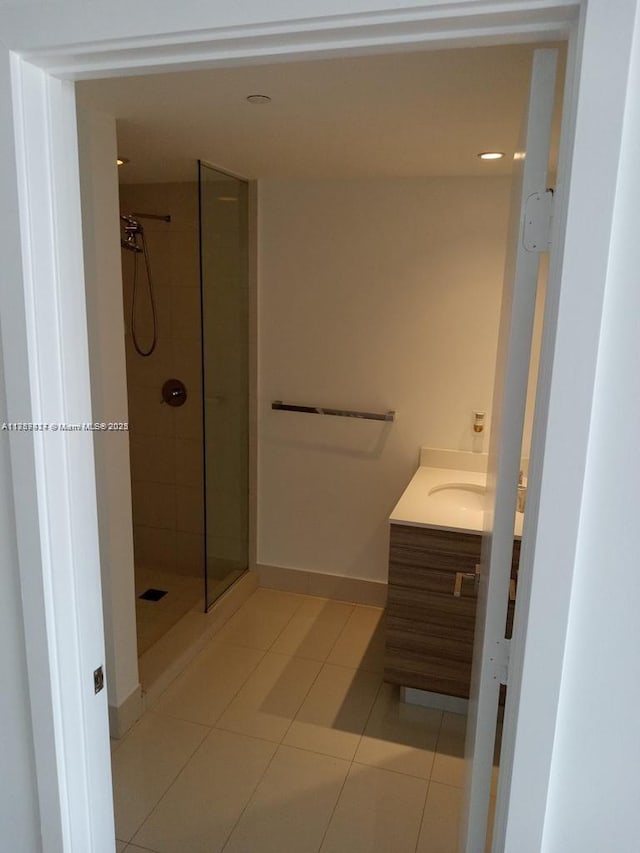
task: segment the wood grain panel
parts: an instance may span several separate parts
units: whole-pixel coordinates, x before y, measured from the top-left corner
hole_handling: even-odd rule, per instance
[[[406,650],[408,657],[418,657],[424,653],[439,658],[471,662],[473,650],[473,630],[449,631],[430,626],[431,630],[424,630],[424,626],[397,618],[391,620],[388,630],[388,648],[397,651]]]
[[[385,658],[385,680],[392,683],[463,698],[468,698],[471,673],[471,661],[458,661],[442,658],[432,655],[422,654],[417,657],[398,652],[397,654],[391,652]]]
[[[460,598],[453,595],[456,572],[473,573],[480,560],[481,536],[477,535],[392,524],[391,529],[384,680],[397,684],[468,699],[472,664],[477,590],[471,579],[464,579]],[[511,577],[516,578],[520,552],[520,540],[514,540]],[[514,603],[509,602],[505,637],[511,637]]]
[[[421,567],[409,567],[390,562],[389,569],[389,595],[394,588],[407,590],[426,591],[452,596],[454,591],[456,576],[457,571],[475,575],[475,563],[471,564],[463,560],[453,569],[438,569],[426,564]],[[464,578],[461,589],[461,597],[476,596],[474,581],[470,578]]]
[[[388,644],[397,649],[401,649],[405,646],[411,651],[416,648],[421,648],[422,644],[433,643],[440,649],[442,643],[457,643],[463,646],[472,647],[474,636],[474,627],[469,619],[459,620],[437,620],[421,623],[396,616],[390,616],[386,624]]]
[[[475,616],[477,597],[473,594],[462,595],[458,598],[453,596],[451,589],[443,594],[433,592],[429,590],[408,589],[401,587],[394,587],[389,589],[387,604],[387,615],[403,618],[420,623],[427,622],[440,616],[445,622],[452,619],[457,620],[459,624],[466,623],[473,627]],[[473,590],[473,582],[468,581],[469,590]]]
[[[390,543],[390,564],[420,570],[426,566],[437,569],[446,570],[454,572],[465,566],[473,566],[480,561],[481,537],[464,534],[457,534],[458,542],[458,549],[455,548],[454,534],[425,528],[405,528],[392,524]]]

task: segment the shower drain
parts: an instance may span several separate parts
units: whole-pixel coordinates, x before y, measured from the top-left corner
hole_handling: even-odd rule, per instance
[[[141,599],[151,601],[158,601],[164,597],[167,593],[167,591],[153,588],[150,588],[138,596]]]

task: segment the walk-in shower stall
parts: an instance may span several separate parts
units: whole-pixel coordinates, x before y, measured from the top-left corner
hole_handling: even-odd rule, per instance
[[[208,608],[248,567],[249,514],[248,205],[248,183],[200,162],[196,181],[120,185],[121,234],[134,542],[139,655],[144,653],[191,609]]]

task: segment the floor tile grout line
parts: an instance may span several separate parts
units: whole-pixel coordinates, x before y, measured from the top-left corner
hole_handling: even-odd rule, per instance
[[[272,651],[273,647],[279,638],[289,625],[295,617],[298,612],[302,606],[304,602],[302,599],[305,597],[304,594],[295,594],[300,596],[300,600],[288,619],[281,629],[274,638],[269,647],[268,646],[268,651]]]
[[[438,732],[435,743],[434,750],[434,764],[435,762],[435,756],[438,752],[438,748],[440,741],[440,739],[444,722],[444,711],[442,711],[441,714],[440,724],[438,728]],[[433,765],[432,767],[431,774],[433,771]]]
[[[209,637],[203,646],[191,660],[176,675],[157,698],[151,707],[145,709],[145,712],[149,710],[154,710],[166,694],[176,683],[183,674],[202,657],[208,647],[215,639],[222,630],[245,606],[250,600],[252,596],[245,600],[232,615],[219,626],[218,630]],[[262,652],[262,656],[251,671],[251,676],[269,649],[259,649],[254,646],[245,646],[235,643],[226,643],[223,641],[218,644],[235,648],[249,649]],[[245,680],[234,696],[233,699],[246,682]]]
[[[411,779],[429,783],[432,781],[430,777],[419,776],[414,773],[410,773],[383,765],[372,763],[368,763],[358,760],[354,757],[351,762],[361,768],[369,768],[391,773]],[[458,786],[449,786],[453,788]]]
[[[151,816],[158,807],[169,791],[173,786],[202,746],[211,733],[211,727],[198,724],[190,724],[193,725],[198,725],[209,730],[186,759],[173,778],[144,818],[139,824],[127,844],[135,844],[134,839]]]
[[[317,662],[320,663],[318,671],[309,686],[295,712],[291,718],[280,742],[281,745],[286,738],[302,707],[303,706],[317,681],[326,663]],[[298,660],[304,660],[303,658]]]
[[[235,700],[240,692],[246,685],[255,673],[257,669],[265,658],[267,652],[265,649],[255,664],[241,684],[234,693],[233,695],[222,711],[218,714],[213,725],[214,728],[221,718]]]
[[[327,657],[322,661],[313,661],[321,664],[317,673],[297,708],[294,715],[292,716],[280,742],[281,745],[284,741],[299,712],[320,675],[326,663]],[[301,600],[298,606],[287,623],[282,629],[269,648],[269,651],[273,654],[278,654],[277,652],[273,652],[272,649],[278,639],[292,621],[305,601]],[[302,658],[298,658],[294,655],[290,655],[289,658],[306,661],[308,659]],[[312,597],[305,594],[299,594],[301,599]],[[330,654],[331,649],[327,656]]]
[[[262,654],[239,687],[238,687],[220,713],[216,717],[214,723],[204,723],[184,718],[166,711],[154,711],[184,722],[188,722],[209,727],[211,729],[218,728],[217,724],[226,711],[253,675],[260,664],[268,652],[265,650],[252,648],[251,650],[261,652]],[[239,647],[242,648],[250,648],[248,647]]]
[[[146,852],[144,853],[158,853],[160,852],[150,848],[144,847],[140,845],[135,844],[132,842],[127,842],[125,848],[123,849],[123,853],[127,853],[128,850],[134,846],[141,850]]]
[[[178,680],[188,668],[197,661],[202,656],[210,642],[212,642],[217,635],[235,614],[224,622],[219,627],[211,636],[207,638],[203,646],[198,651],[191,660],[188,661],[183,668],[179,670],[169,683],[156,698],[150,706],[144,708],[143,717],[146,712],[154,710],[167,692]],[[143,691],[143,701],[145,695]]]
[[[331,813],[328,819],[319,845],[317,849],[316,853],[321,853],[322,847],[323,847],[328,833],[336,812],[337,808],[353,766],[353,760],[351,760],[343,781],[334,803]]]
[[[225,848],[227,847],[235,830],[239,824],[245,812],[254,799],[257,790],[267,773],[273,762],[281,744],[282,743],[276,743],[273,753],[266,766],[264,771],[252,789],[243,808],[228,834],[223,845],[220,849],[220,853],[224,853]],[[272,740],[270,743],[274,743]]]
[[[324,662],[328,661],[328,660],[337,644],[342,636],[346,629],[348,624],[352,618],[356,611],[358,605],[353,602],[351,611],[348,616],[330,649]]]
[[[230,729],[225,728],[219,725],[220,720],[226,711],[241,691],[246,685],[268,653],[292,659],[307,661],[309,659],[303,658],[298,658],[294,655],[287,655],[280,653],[271,651],[271,646],[267,649],[259,649],[252,646],[240,646],[236,644],[226,643],[222,643],[219,645],[227,645],[236,648],[248,648],[252,650],[262,652],[261,656],[242,683],[237,689],[229,701],[218,715],[214,723],[202,723],[191,720],[186,720],[182,717],[178,717],[174,714],[164,711],[155,711],[160,698],[153,709],[148,709],[149,711],[153,710],[157,713],[186,722],[194,723],[199,725],[203,725],[223,731],[235,734],[242,734]],[[283,738],[283,740],[292,723],[307,697],[309,692],[319,675],[324,663],[320,661],[315,660],[312,662],[321,664],[319,671],[302,700],[288,726]],[[274,743],[274,741],[254,735],[245,735],[249,737],[255,737],[270,743]],[[303,602],[300,602],[296,611],[301,607]],[[288,623],[295,617],[295,611]],[[272,645],[277,641],[277,636],[273,641]],[[171,683],[173,685],[179,676]],[[182,672],[186,672],[186,666]],[[244,606],[245,602],[237,612]],[[282,629],[284,632],[286,624]],[[161,695],[163,696],[166,691]]]
[[[430,791],[431,790],[432,781],[430,777],[427,781],[427,787],[421,815],[418,827],[418,831],[415,844],[414,853],[418,853],[418,848],[420,841],[423,826],[426,812],[426,807]]]
[[[357,604],[353,603],[351,605],[351,611],[347,617],[341,629],[338,633],[328,653],[326,659],[327,661],[334,649],[345,630],[349,622],[356,611]]]
[[[384,682],[381,677],[379,685],[372,703],[370,707],[357,743],[352,762],[353,764],[355,762],[355,758],[362,742],[363,737],[377,701],[382,691]]]
[[[340,628],[322,661],[324,663],[326,662],[351,616],[350,612],[343,624]],[[270,650],[274,650],[272,649],[289,626],[298,615],[298,611],[295,612],[289,622],[275,640]],[[294,654],[293,656],[300,657],[306,660],[320,660],[319,657],[312,658]],[[316,617],[313,617],[313,627],[320,621],[320,614]],[[303,594],[307,599],[311,600],[316,597],[307,594]],[[305,602],[302,602],[299,609],[300,610]],[[332,602],[332,599],[325,599],[329,602]],[[351,610],[352,612],[355,606],[351,606]]]
[[[432,755],[429,769],[429,773],[428,780],[431,781],[433,772],[435,766],[435,762],[437,754],[438,754],[437,749],[444,718],[444,712],[440,709],[440,720],[438,726],[438,730],[435,738],[433,747],[430,751]]]

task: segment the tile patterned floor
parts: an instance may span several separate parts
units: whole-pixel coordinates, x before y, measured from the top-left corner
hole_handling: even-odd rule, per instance
[[[464,717],[400,703],[397,690],[382,682],[383,612],[378,609],[259,588],[123,739],[113,744],[112,758],[118,853],[338,853],[455,853],[463,780]]]

